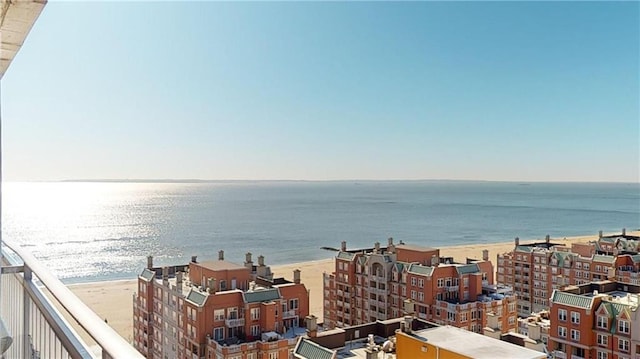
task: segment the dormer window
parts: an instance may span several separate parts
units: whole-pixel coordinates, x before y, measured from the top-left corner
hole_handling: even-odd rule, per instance
[[[597,319],[597,328],[602,329],[607,329],[608,327],[608,318],[605,316],[598,316]]]

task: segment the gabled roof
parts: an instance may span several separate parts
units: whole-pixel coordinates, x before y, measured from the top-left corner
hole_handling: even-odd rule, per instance
[[[408,263],[400,262],[396,262],[394,266],[394,267],[398,272],[402,272],[404,268],[409,266],[409,264]]]
[[[333,359],[335,352],[309,340],[301,336],[295,348],[293,353],[295,358],[306,359]]]
[[[192,288],[188,294],[186,298],[186,300],[187,300],[199,306],[203,306],[208,296]]]
[[[147,281],[149,281],[153,280],[155,276],[155,272],[147,268],[145,268],[140,275],[140,277]]]
[[[352,260],[356,254],[352,253],[341,251],[341,253],[340,251],[336,257],[339,259]]]
[[[269,289],[260,290],[245,292],[243,293],[244,299],[246,303],[269,302],[281,298],[278,288],[271,288]]]
[[[459,275],[464,274],[476,273],[480,271],[479,266],[476,264],[468,264],[470,265],[457,266],[456,269]]]
[[[359,256],[361,257],[358,257],[358,264],[361,265],[365,265],[366,263],[367,258],[363,256]]]
[[[591,309],[593,301],[593,297],[590,297],[554,290],[551,300],[553,303],[557,303],[566,305],[578,308],[587,309]]]
[[[433,267],[425,266],[419,264],[413,263],[414,264],[410,264],[407,270],[407,272],[414,274],[416,274],[426,276],[431,276],[433,272],[434,268]]]

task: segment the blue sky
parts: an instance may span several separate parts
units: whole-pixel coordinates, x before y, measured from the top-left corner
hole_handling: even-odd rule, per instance
[[[639,2],[405,2],[310,3],[270,2],[51,2],[47,5],[2,82],[2,103],[4,174],[6,180],[38,180],[119,178],[278,179],[460,179],[526,181],[640,181]]]

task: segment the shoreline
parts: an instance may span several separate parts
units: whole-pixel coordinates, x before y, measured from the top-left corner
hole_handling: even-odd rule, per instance
[[[138,278],[68,284],[67,287],[102,318],[124,338],[130,341],[133,336],[133,296],[136,291]],[[293,271],[297,269],[301,270],[301,280],[310,292],[310,313],[318,317],[319,323],[323,321],[323,273],[332,273],[335,268],[334,262],[335,254],[331,253],[329,258],[295,263],[276,265],[271,265],[271,270],[275,277],[293,278]],[[496,255],[511,251],[515,245],[514,241],[493,243],[445,246],[439,247],[441,256],[452,257],[457,261],[463,261],[467,258],[481,258],[483,249],[489,250],[489,258],[495,266]],[[598,233],[591,235],[586,235],[558,238],[550,238],[551,242],[569,246],[573,243],[582,243],[598,239]],[[521,239],[521,244],[544,241],[544,237],[533,239]],[[626,231],[630,235],[640,235],[640,231]],[[602,235],[616,235],[622,232],[604,233]]]

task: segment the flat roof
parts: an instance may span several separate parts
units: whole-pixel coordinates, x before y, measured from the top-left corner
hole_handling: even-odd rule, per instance
[[[397,249],[402,249],[414,251],[435,251],[439,250],[437,248],[422,246],[410,244],[406,244],[401,244],[395,245],[396,250]]]
[[[248,268],[238,264],[224,260],[216,260],[212,261],[198,262],[195,264],[207,269],[214,270],[214,271],[219,270],[229,270],[248,269]]]
[[[455,327],[447,325],[413,332],[413,335],[426,339],[427,343],[434,345],[447,350],[473,358],[480,359],[509,358],[512,359],[536,359],[547,358],[544,353],[529,349],[513,344]]]

